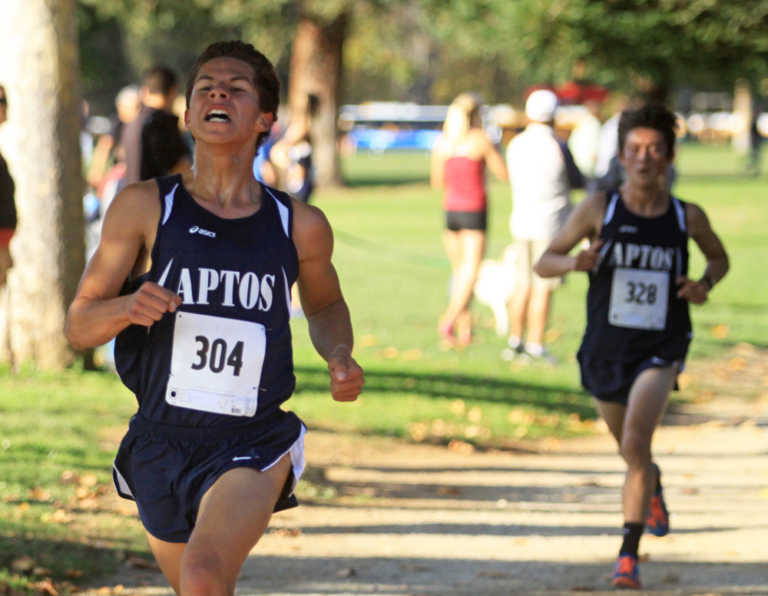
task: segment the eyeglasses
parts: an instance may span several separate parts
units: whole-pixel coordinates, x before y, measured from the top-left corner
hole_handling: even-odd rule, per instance
[[[3,97],[0,97],[0,105],[7,105],[7,98]]]

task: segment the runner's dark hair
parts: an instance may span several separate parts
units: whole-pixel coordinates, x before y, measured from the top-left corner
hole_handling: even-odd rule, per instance
[[[659,131],[665,140],[667,151],[669,156],[674,154],[677,124],[677,118],[675,114],[663,105],[658,103],[650,103],[633,110],[626,110],[621,113],[618,128],[619,151],[623,150],[626,139],[631,130],[637,128],[649,128]]]

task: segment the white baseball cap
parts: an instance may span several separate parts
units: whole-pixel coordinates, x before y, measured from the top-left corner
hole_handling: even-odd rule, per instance
[[[539,122],[549,122],[553,121],[558,102],[557,96],[551,91],[547,89],[539,89],[532,92],[527,99],[525,107],[525,112],[529,119]]]

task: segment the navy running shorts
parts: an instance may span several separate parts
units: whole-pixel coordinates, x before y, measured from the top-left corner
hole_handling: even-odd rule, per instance
[[[602,401],[613,402],[626,405],[631,388],[637,377],[644,371],[651,368],[665,368],[680,362],[680,372],[682,371],[685,358],[685,354],[678,358],[671,359],[656,356],[646,357],[632,361],[626,361],[595,359],[587,359],[580,351],[577,355],[580,369],[582,386],[596,398]]]
[[[470,211],[446,211],[445,216],[446,228],[451,231],[458,231],[464,229],[485,231],[487,228],[487,211],[481,211],[476,212]]]
[[[224,472],[239,467],[248,467],[264,471],[276,463],[286,454],[290,454],[292,469],[274,510],[278,511],[299,505],[292,493],[304,469],[304,453],[303,448],[305,427],[298,417],[290,412],[278,411],[274,416],[255,425],[234,429],[176,427],[152,422],[138,414],[133,416],[127,433],[121,443],[113,467],[113,478],[118,494],[122,497],[136,501],[142,524],[149,533],[159,539],[170,542],[187,542],[194,526],[199,506],[204,494]]]

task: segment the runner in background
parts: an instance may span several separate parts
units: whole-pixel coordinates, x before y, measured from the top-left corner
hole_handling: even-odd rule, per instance
[[[537,274],[548,278],[571,271],[588,272],[587,325],[578,355],[582,384],[594,397],[597,410],[615,438],[627,467],[623,491],[624,535],[613,577],[615,587],[640,588],[638,557],[639,541],[645,527],[659,537],[669,532],[669,516],[663,496],[660,469],[651,456],[651,441],[684,364],[692,334],[688,303],[701,304],[730,268],[726,252],[702,208],[669,195],[666,178],[675,155],[676,116],[664,107],[649,105],[622,113],[618,128],[619,157],[627,175],[623,184],[612,194],[594,193],[579,204],[536,265]],[[696,281],[688,277],[688,238],[692,238],[707,260],[704,271]],[[573,255],[568,254],[585,238],[591,243]]]

